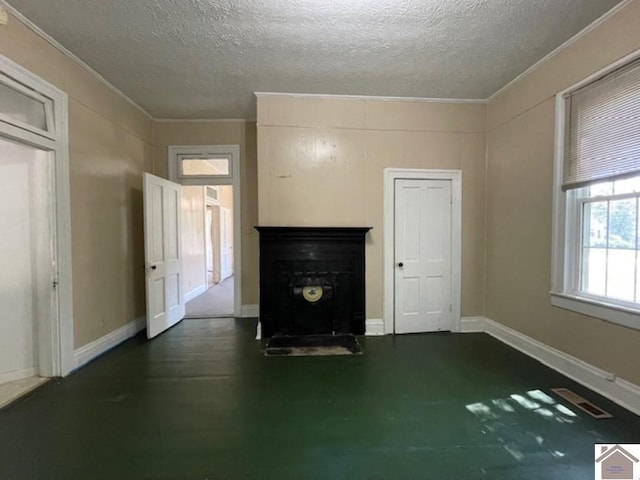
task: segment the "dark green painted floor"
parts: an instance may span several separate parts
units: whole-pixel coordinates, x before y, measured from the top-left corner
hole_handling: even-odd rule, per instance
[[[365,355],[346,357],[263,357],[255,340],[255,320],[186,320],[150,343],[138,336],[62,381],[52,381],[0,412],[0,480],[67,479],[376,479],[593,479],[594,443],[640,443],[640,418],[614,405],[485,334],[434,334],[362,339]],[[549,388],[567,386],[616,415],[614,419],[598,420],[558,405]]]

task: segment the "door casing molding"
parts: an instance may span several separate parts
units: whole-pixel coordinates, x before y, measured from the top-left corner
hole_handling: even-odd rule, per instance
[[[241,216],[242,212],[241,197],[241,172],[240,147],[237,143],[230,145],[172,145],[168,147],[169,171],[169,179],[184,186],[193,185],[233,185],[233,220],[234,290],[234,317],[238,318],[242,316],[242,239]],[[179,179],[177,174],[178,170],[179,156],[183,154],[203,156],[212,155],[228,155],[231,159],[231,176],[220,178],[208,177],[210,178]]]
[[[384,201],[383,222],[384,239],[383,244],[383,321],[385,334],[393,334],[395,318],[394,310],[395,288],[394,272],[395,232],[395,179],[444,180],[451,180],[452,202],[451,269],[451,300],[452,304],[451,321],[451,328],[453,332],[460,332],[461,298],[461,259],[462,205],[462,170],[441,170],[419,169],[385,168],[383,174],[384,183],[383,188]]]
[[[51,101],[53,128],[48,135],[40,135],[12,123],[10,118],[4,118],[0,123],[0,136],[50,152],[53,156],[53,167],[50,171],[50,198],[55,218],[51,218],[52,252],[52,291],[50,310],[51,314],[47,320],[36,319],[38,332],[36,340],[39,357],[38,367],[40,376],[46,377],[65,376],[75,368],[74,356],[72,260],[71,239],[71,211],[69,165],[68,118],[68,94],[3,55],[0,55],[0,73],[31,89],[39,95]]]

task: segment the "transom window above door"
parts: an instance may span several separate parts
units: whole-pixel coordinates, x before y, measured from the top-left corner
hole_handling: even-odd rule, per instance
[[[211,157],[207,156],[201,157],[195,157],[191,155],[178,155],[179,166],[179,178],[208,177],[219,177],[230,178],[232,175],[231,158],[228,156],[222,156]]]
[[[53,100],[31,89],[19,82],[0,73],[0,122],[4,123],[49,139],[55,139],[53,112]]]
[[[194,145],[192,146],[169,146],[168,156],[169,160],[169,179],[183,185],[228,185],[233,184],[234,179],[239,177],[239,145]]]

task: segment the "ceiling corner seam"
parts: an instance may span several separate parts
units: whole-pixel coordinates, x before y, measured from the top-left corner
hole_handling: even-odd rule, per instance
[[[14,17],[28,28],[34,33],[61,53],[66,57],[74,62],[94,77],[97,81],[117,95],[146,116],[151,121],[155,120],[154,117],[141,106],[125,94],[72,52],[61,44],[12,6],[5,0],[0,0],[0,5],[7,9]]]
[[[636,0],[622,0],[622,1],[560,45],[529,67],[487,98],[487,104],[508,90],[541,66],[591,32],[621,11]]]

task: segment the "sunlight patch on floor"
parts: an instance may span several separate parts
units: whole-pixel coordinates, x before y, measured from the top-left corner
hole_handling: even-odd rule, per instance
[[[578,415],[567,407],[558,403],[550,396],[540,390],[532,390],[522,393],[515,393],[506,398],[496,399],[466,405],[466,409],[479,419],[485,430],[497,435],[497,439],[503,446],[504,450],[510,454],[517,462],[523,462],[526,454],[536,455],[541,452],[545,452],[555,458],[564,458],[565,453],[546,446],[544,438],[538,434],[533,437],[538,448],[535,448],[512,431],[514,426],[527,425],[532,426],[531,419],[527,419],[526,415],[532,413],[549,420],[554,420],[560,423],[572,423]]]

